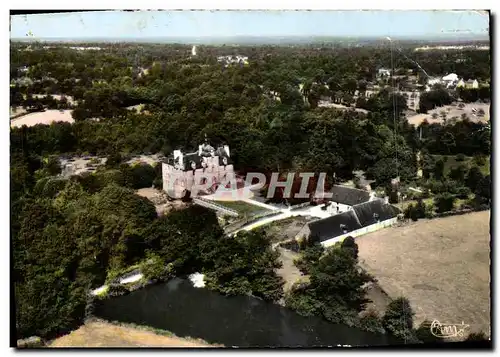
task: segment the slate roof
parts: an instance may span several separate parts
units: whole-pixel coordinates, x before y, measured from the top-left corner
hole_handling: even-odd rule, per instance
[[[339,236],[345,233],[350,232],[362,228],[353,210],[349,210],[340,214],[332,216],[327,218],[314,221],[308,224],[310,232],[310,236],[317,236],[320,242]],[[347,231],[348,232],[344,232],[341,225],[344,225]]]
[[[379,221],[384,221],[396,217],[401,211],[397,208],[378,199],[352,206],[354,209],[330,217],[314,221],[308,224],[310,232],[310,236],[317,236],[321,242],[337,237],[350,232],[376,223]],[[342,225],[347,229],[344,233]]]
[[[378,222],[379,221],[384,221],[395,217],[401,212],[397,208],[389,204],[387,204],[382,200],[376,199],[371,201],[353,206],[353,209],[362,227],[365,227]],[[373,217],[375,213],[377,216]]]
[[[203,156],[205,155],[199,155],[198,151],[196,152],[183,154],[183,166],[184,171],[188,171],[192,169],[191,163],[194,162],[197,170],[203,168],[202,164]],[[219,165],[222,166],[224,165],[223,159],[226,158],[227,160],[227,165],[231,165],[233,163],[231,159],[227,154],[222,146],[214,151],[214,156],[218,156],[219,160]],[[168,156],[166,162],[172,165],[175,165],[179,159],[174,160],[173,154]]]
[[[369,201],[370,197],[370,193],[368,191],[336,185],[334,185],[330,191],[333,195],[330,200],[339,203],[351,206]]]

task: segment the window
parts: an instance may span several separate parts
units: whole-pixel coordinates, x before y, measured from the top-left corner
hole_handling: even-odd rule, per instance
[[[200,181],[201,186],[202,185],[205,185],[207,182],[207,178],[206,177],[202,177]]]

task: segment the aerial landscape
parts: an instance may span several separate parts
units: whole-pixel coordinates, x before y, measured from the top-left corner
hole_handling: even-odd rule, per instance
[[[372,346],[426,347],[474,346],[491,347],[491,274],[490,227],[492,199],[491,164],[491,60],[488,11],[119,11],[10,15],[10,214],[12,314],[11,348],[127,347],[222,348],[316,347],[349,348]]]

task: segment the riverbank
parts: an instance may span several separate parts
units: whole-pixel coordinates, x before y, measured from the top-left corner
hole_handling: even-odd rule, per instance
[[[133,324],[117,323],[112,323],[98,319],[94,319],[86,322],[83,326],[67,335],[58,338],[46,344],[48,348],[89,347],[163,347],[186,348],[201,348],[220,347],[223,345],[212,345],[200,339],[186,337],[182,338],[176,336],[171,332],[155,329],[145,326],[138,326]]]

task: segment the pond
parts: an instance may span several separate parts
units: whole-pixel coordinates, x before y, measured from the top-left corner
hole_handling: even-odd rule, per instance
[[[345,345],[359,346],[364,345],[383,345],[399,343],[385,335],[372,333],[338,324],[332,324],[318,317],[304,317],[284,307],[247,296],[227,297],[205,288],[195,288],[190,281],[176,278],[166,283],[149,286],[126,295],[96,302],[94,315],[105,320],[148,326],[169,331],[180,337],[190,337],[203,339],[209,343],[241,347],[315,347]]]

